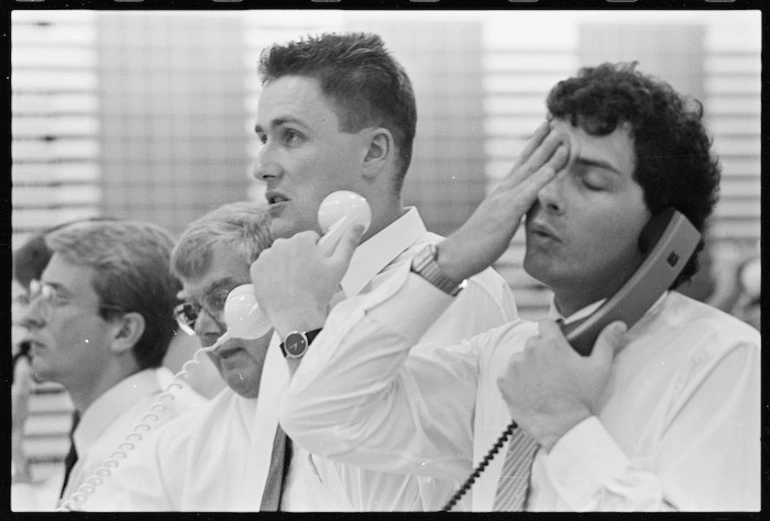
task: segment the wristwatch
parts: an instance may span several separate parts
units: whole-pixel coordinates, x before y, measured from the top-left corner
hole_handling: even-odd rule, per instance
[[[467,284],[465,280],[459,282],[452,279],[442,272],[436,261],[438,253],[437,246],[433,244],[429,244],[415,256],[412,263],[411,270],[439,289],[452,296],[456,296]]]
[[[309,345],[317,335],[321,332],[321,328],[306,332],[293,331],[288,334],[285,339],[280,345],[284,357],[289,358],[301,358],[305,353]]]

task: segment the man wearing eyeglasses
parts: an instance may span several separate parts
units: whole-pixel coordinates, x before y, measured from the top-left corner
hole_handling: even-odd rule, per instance
[[[95,221],[72,224],[45,236],[46,245],[53,253],[41,277],[30,284],[30,301],[20,323],[28,330],[24,338],[31,346],[32,370],[38,380],[57,382],[65,386],[81,418],[72,436],[78,457],[61,496],[65,506],[78,494],[86,493],[98,468],[114,454],[138,424],[156,425],[204,403],[203,398],[188,389],[176,394],[174,399],[148,417],[151,408],[163,390],[158,382],[169,379],[170,375],[160,375],[162,362],[175,328],[173,313],[179,282],[169,273],[168,266],[173,240],[168,232],[153,224],[131,221]]]
[[[151,436],[145,450],[125,462],[83,506],[83,510],[138,511],[256,511],[260,509],[261,496],[254,493],[253,431],[264,428],[257,420],[256,413],[261,404],[258,400],[263,367],[272,331],[262,338],[250,340],[232,338],[208,355],[228,386],[195,413],[169,422]],[[185,301],[176,307],[175,315],[181,328],[189,334],[197,336],[202,346],[211,346],[227,329],[223,319],[224,306],[229,292],[240,285],[250,283],[249,265],[271,244],[268,213],[252,202],[238,202],[224,205],[193,222],[182,234],[171,256],[171,270],[182,280],[183,288],[179,295]]]

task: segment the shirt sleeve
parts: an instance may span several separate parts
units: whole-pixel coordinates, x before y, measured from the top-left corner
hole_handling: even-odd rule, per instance
[[[664,510],[705,511],[758,510],[760,504],[759,427],[759,346],[744,343],[737,345],[723,356],[711,360],[707,355],[695,358],[680,372],[678,390],[672,401],[668,422],[661,434],[659,449],[654,457],[633,459],[627,457],[596,417],[587,418],[563,436],[545,457],[545,467],[552,483],[564,501],[577,511],[660,511]]]
[[[454,300],[410,271],[406,264],[393,277],[374,292],[342,302],[331,313],[322,332],[315,340],[293,378],[282,405],[281,424],[289,436],[308,451],[340,462],[374,470],[436,477],[462,479],[469,470],[472,456],[472,419],[477,377],[477,368],[472,346],[430,347],[422,345],[407,356],[423,334]]]

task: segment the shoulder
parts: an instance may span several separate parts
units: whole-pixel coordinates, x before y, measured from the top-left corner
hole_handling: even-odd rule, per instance
[[[696,340],[708,340],[709,343],[725,344],[748,343],[760,346],[760,333],[755,328],[733,316],[711,306],[686,296],[673,290],[666,298],[662,309],[659,315],[659,320],[665,321],[669,327],[675,331],[688,333]]]
[[[698,374],[708,374],[731,354],[737,355],[741,364],[748,367],[757,363],[761,347],[761,338],[758,331],[746,323],[722,311],[674,291],[666,297],[661,308],[655,317],[650,334],[661,335],[661,340],[671,344],[672,349],[680,353],[681,369],[692,377]]]

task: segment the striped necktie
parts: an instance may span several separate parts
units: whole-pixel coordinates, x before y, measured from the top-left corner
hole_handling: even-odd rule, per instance
[[[513,433],[503,466],[497,489],[494,506],[494,511],[524,511],[529,488],[529,482],[532,464],[538,445],[534,438],[519,426]]]

